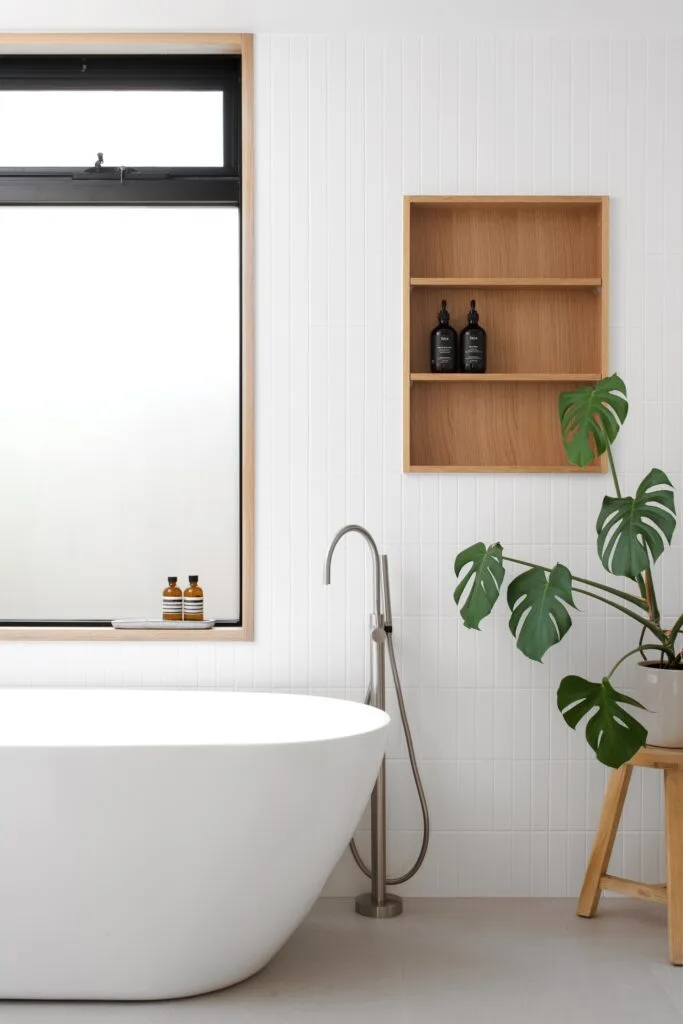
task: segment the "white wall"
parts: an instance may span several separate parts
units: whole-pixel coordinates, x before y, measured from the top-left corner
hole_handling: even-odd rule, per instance
[[[365,32],[430,31],[454,34],[503,32],[632,34],[638,32],[674,32],[683,29],[683,12],[679,0],[594,0],[514,0],[477,0],[476,5],[469,0],[383,0],[303,0],[198,0],[172,3],[166,0],[69,0],[0,0],[0,24],[3,31],[84,31],[95,30],[146,31],[244,31],[259,33]]]
[[[683,241],[683,42],[681,36],[624,39],[628,11],[625,6],[614,36],[480,36],[472,42],[445,35],[258,36],[256,50],[257,182],[257,642],[253,645],[0,645],[0,675],[4,684],[269,687],[360,697],[365,670],[366,567],[357,537],[338,552],[329,592],[321,584],[325,545],[339,525],[356,519],[372,530],[391,560],[397,643],[433,820],[434,838],[427,865],[406,891],[421,894],[575,894],[605,785],[603,769],[587,756],[583,740],[566,730],[553,704],[556,682],[567,669],[598,677],[633,635],[618,619],[595,611],[579,617],[570,638],[539,667],[516,653],[502,613],[478,634],[462,629],[452,602],[452,560],[458,548],[476,539],[501,540],[524,557],[564,561],[580,575],[594,566],[594,522],[607,478],[555,476],[403,476],[401,472],[401,194],[417,192],[506,193],[609,193],[612,197],[611,362],[628,383],[633,410],[617,457],[630,489],[653,464],[681,483],[681,256]],[[634,779],[615,871],[655,877],[661,861],[659,780],[652,771]],[[403,869],[419,844],[419,818],[403,744],[393,736],[389,774],[391,871]],[[663,602],[667,615],[680,610],[680,546],[670,553]],[[361,884],[347,857],[327,891],[354,894]],[[214,18],[208,3],[205,18],[168,19],[168,27],[234,27]],[[42,22],[24,14],[6,27],[61,27],[46,5]],[[123,13],[96,24],[81,10],[83,27],[122,27]],[[131,28],[167,26],[151,13],[128,20]],[[62,24],[73,29],[78,7],[71,3]]]

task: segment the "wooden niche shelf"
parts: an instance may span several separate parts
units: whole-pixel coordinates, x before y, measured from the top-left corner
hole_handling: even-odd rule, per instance
[[[404,199],[404,468],[406,472],[604,472],[604,460],[597,460],[581,471],[567,462],[561,440],[557,411],[559,393],[607,375],[608,241],[608,197],[418,197]],[[430,372],[430,337],[442,299],[447,299],[452,325],[458,332],[465,326],[469,300],[474,297],[487,335],[487,372],[483,374],[438,374]]]

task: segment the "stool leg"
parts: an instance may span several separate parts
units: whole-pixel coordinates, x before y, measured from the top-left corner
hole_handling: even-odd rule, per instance
[[[600,884],[601,878],[607,871],[624,805],[632,771],[631,764],[624,764],[613,772],[610,777],[592,850],[577,908],[578,916],[589,918],[595,915],[601,895]]]
[[[664,773],[667,858],[667,885],[669,953],[670,962],[675,965],[683,965],[683,771],[666,769]]]

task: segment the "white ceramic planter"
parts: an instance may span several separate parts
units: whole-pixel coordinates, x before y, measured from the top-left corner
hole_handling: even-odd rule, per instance
[[[642,663],[636,667],[634,695],[648,711],[644,712],[634,708],[627,708],[648,730],[647,745],[677,748],[683,748],[683,670],[673,670],[661,669]]]

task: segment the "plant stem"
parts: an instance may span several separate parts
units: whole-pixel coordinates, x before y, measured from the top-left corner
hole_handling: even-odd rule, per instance
[[[572,575],[572,579],[580,583],[591,586],[618,597],[627,600],[641,608],[647,611],[647,603],[645,599],[637,597],[636,596],[604,584],[597,583],[591,580],[582,578]]]
[[[643,578],[645,589],[645,593],[648,604],[648,615],[655,622],[659,623],[660,617],[652,576],[651,569],[648,567],[643,574]]]
[[[665,647],[669,646],[667,634],[651,621],[620,605],[601,596],[579,588],[572,588],[574,592],[588,596],[608,605],[628,616],[649,630],[660,640],[661,644]]]
[[[609,465],[615,487],[617,499],[622,497],[622,495],[618,480],[610,443],[609,439],[605,432],[606,449]]]
[[[669,631],[669,636],[672,646],[674,645],[676,640],[679,633],[683,627],[683,613],[675,622],[671,629]]]
[[[646,627],[643,627],[640,634],[638,644],[638,649],[642,651],[643,645],[643,640],[645,635],[646,629]]]
[[[572,575],[572,579],[580,583],[588,585],[606,592],[637,605],[646,611],[648,602],[644,599],[612,587],[584,578]],[[546,572],[551,572],[550,568],[523,560],[514,558],[507,555],[503,555],[503,560],[533,568],[539,568]]]
[[[618,667],[626,660],[633,655],[647,649],[652,649],[661,651],[664,649],[659,645],[651,645],[647,644],[638,647],[630,651],[619,659],[605,678],[610,679]]]

